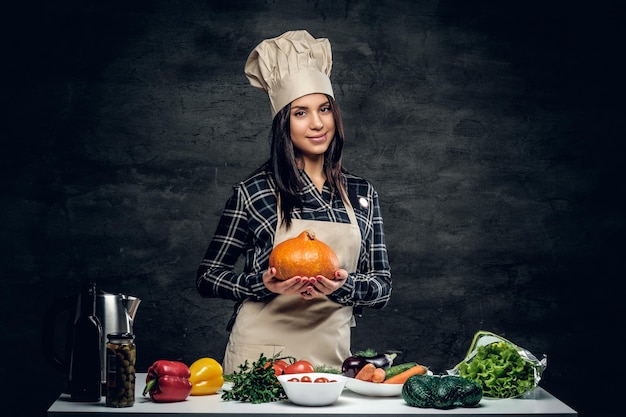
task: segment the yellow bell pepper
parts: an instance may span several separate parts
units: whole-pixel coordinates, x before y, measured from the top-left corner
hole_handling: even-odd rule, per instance
[[[194,396],[215,394],[222,386],[224,382],[222,365],[213,358],[204,357],[197,360],[189,367],[191,374],[189,380],[192,384],[191,395]]]

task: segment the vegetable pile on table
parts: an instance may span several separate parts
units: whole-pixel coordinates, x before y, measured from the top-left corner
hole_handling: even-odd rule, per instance
[[[345,359],[342,365],[342,375],[368,382],[392,384],[402,384],[406,382],[410,376],[418,374],[427,374],[428,368],[415,362],[407,362],[394,365],[395,353],[388,353],[380,354],[372,349],[367,349],[363,351],[360,351]]]
[[[304,359],[297,359],[293,357],[281,357],[277,355],[271,358],[266,358],[262,352],[257,360],[251,364],[246,361],[238,366],[240,370],[224,377],[233,384],[231,389],[225,391],[222,395],[223,400],[234,400],[256,404],[276,401],[288,398],[277,377],[278,375],[319,372],[339,374],[339,370],[324,366],[314,367],[312,363]]]
[[[352,356],[345,359],[342,365],[342,375],[349,377],[355,377],[362,368],[368,363],[373,365],[377,368],[386,369],[392,365],[394,360],[397,355],[395,354],[380,354],[372,349],[368,349],[354,353]]]

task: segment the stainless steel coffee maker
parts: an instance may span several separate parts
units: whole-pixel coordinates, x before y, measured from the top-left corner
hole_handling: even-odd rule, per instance
[[[44,318],[43,335],[43,350],[46,360],[69,377],[70,363],[72,355],[72,339],[74,324],[80,310],[80,293],[55,300],[47,310]],[[114,333],[133,333],[133,327],[135,316],[141,300],[134,296],[118,293],[110,293],[98,290],[96,298],[96,314],[101,324],[102,329],[101,352],[101,383],[106,384],[106,352],[107,334]],[[62,325],[65,317],[65,326]],[[63,343],[58,339],[64,339]]]

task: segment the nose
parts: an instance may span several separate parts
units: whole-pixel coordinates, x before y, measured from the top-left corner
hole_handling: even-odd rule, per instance
[[[323,126],[323,122],[320,116],[316,113],[315,112],[312,116],[310,125],[311,127],[311,129],[318,130],[322,128]]]

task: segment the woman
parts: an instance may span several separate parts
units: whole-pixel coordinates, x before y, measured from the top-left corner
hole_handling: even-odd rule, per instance
[[[197,273],[197,289],[202,296],[230,299],[237,302],[229,327],[230,335],[223,362],[224,373],[233,373],[243,361],[255,362],[261,353],[268,357],[278,355],[307,360],[313,364],[339,367],[350,354],[350,328],[354,323],[353,315],[365,307],[381,309],[389,302],[392,284],[377,193],[369,182],[342,169],[342,153],[344,138],[342,120],[329,78],[332,61],[330,42],[326,39],[315,39],[307,31],[292,31],[260,43],[251,53],[246,63],[245,72],[252,85],[268,93],[272,110],[271,153],[269,160],[250,176],[233,187],[233,193],[226,205],[216,231]],[[285,240],[296,236],[311,228],[318,239],[330,246],[338,256],[340,266],[333,276],[296,276],[283,281],[275,278],[276,270],[269,263],[269,256],[274,246]],[[246,258],[242,273],[234,271],[236,261],[242,255]]]

